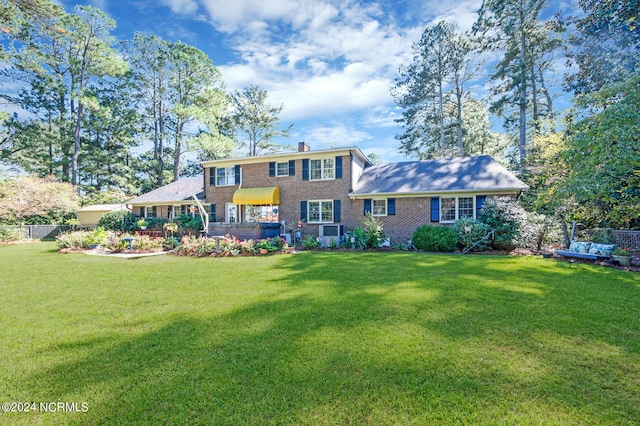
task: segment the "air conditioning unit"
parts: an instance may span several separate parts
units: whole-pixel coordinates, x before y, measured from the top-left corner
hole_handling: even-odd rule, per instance
[[[334,224],[330,225],[319,225],[319,237],[334,237],[338,239],[344,236],[344,226],[341,224]]]

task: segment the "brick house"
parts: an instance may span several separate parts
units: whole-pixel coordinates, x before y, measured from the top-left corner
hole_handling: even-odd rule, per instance
[[[410,239],[415,229],[424,223],[447,224],[464,217],[476,217],[486,197],[502,195],[517,197],[527,186],[489,156],[377,164],[372,165],[356,146],[313,151],[302,141],[296,151],[256,157],[247,157],[202,162],[205,176],[191,179],[191,192],[201,191],[204,206],[210,212],[209,235],[235,235],[241,238],[261,238],[283,234],[288,236],[297,231],[322,237],[325,243],[330,238],[342,235],[362,223],[364,215],[368,212],[380,219],[393,242],[405,242]],[[156,213],[170,213],[169,205],[178,205],[168,199],[172,194],[179,199],[181,195],[174,188],[152,197],[144,197],[160,189],[130,201],[136,214],[142,200],[146,211],[156,203]],[[179,186],[182,179],[164,187]],[[191,203],[183,199],[183,204]]]
[[[311,151],[306,143],[300,142],[298,151],[259,157],[249,157],[204,162],[205,199],[216,213],[216,221],[210,224],[209,233],[219,235],[230,234],[259,237],[242,231],[247,228],[265,226],[260,224],[285,224],[279,232],[290,233],[301,222],[301,232],[322,237],[339,235],[360,225],[366,211],[381,219],[392,241],[407,241],[418,226],[429,222],[446,224],[463,217],[475,217],[486,197],[499,195],[518,196],[527,186],[489,156],[471,157],[425,161],[412,161],[371,165],[364,154],[356,147]]]

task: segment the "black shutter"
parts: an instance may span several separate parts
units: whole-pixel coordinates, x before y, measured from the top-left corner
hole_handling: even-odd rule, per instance
[[[343,176],[343,171],[342,156],[336,156],[335,159],[335,178],[340,180]]]
[[[372,209],[372,200],[370,199],[364,199],[364,210],[363,214],[366,215],[367,213],[371,213]]]
[[[295,160],[289,160],[289,176],[295,176]]]
[[[340,212],[341,206],[341,201],[339,200],[334,200],[334,213],[333,211],[334,217],[334,222],[340,222],[341,220],[341,210]]]
[[[146,217],[145,216],[145,207],[140,207],[139,213],[140,212],[139,216],[142,218]]]
[[[431,222],[439,222],[440,205],[439,201],[441,197],[431,197]]]
[[[268,169],[269,177],[275,177],[276,173],[276,162],[269,162],[268,165]]]
[[[390,215],[395,215],[396,213],[396,207],[395,198],[389,198],[387,201],[387,214]]]
[[[216,184],[216,168],[214,167],[210,167],[209,170],[209,185],[211,186],[215,186]]]
[[[305,221],[307,221],[307,201],[301,201],[300,206],[300,220]]]
[[[486,195],[479,195],[477,196],[476,197],[476,219],[478,219],[480,217],[481,211],[482,208],[486,199]]]
[[[302,162],[302,180],[309,180],[309,159],[303,159]]]
[[[239,185],[241,182],[240,183],[241,178],[240,165],[236,165],[235,168],[235,184]]]
[[[211,222],[215,222],[216,220],[216,204],[210,204],[210,218],[209,218]]]

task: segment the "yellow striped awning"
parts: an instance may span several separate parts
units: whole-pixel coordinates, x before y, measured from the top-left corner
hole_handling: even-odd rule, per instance
[[[233,203],[241,205],[279,205],[280,201],[279,186],[274,187],[243,188],[235,190],[233,197]]]

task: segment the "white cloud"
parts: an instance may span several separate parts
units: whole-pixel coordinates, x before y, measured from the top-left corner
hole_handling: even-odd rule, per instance
[[[430,3],[429,7],[435,6],[435,11],[436,15],[431,22],[434,24],[443,20],[451,23],[455,23],[462,31],[470,30],[477,17],[477,12],[482,5],[482,0],[464,0],[466,1],[448,2],[438,2]]]
[[[198,9],[198,5],[195,0],[161,0],[161,3],[169,7],[175,13],[180,14],[187,15],[195,13]]]

